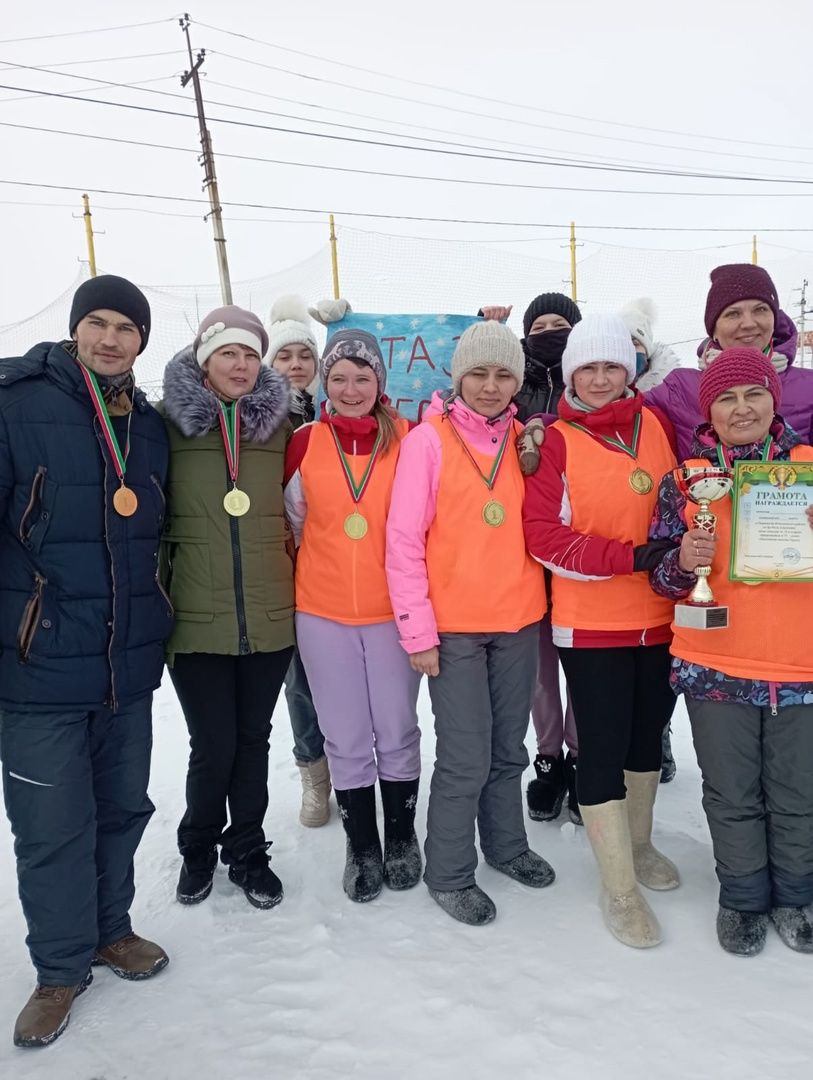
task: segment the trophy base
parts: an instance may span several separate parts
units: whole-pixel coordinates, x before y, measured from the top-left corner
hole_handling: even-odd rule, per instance
[[[715,605],[705,606],[690,604],[676,604],[674,611],[675,624],[680,627],[704,630],[723,629],[729,627],[728,607]]]

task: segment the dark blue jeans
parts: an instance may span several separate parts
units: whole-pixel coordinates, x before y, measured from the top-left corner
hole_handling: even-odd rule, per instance
[[[47,985],[75,985],[86,976],[95,950],[121,938],[131,931],[129,911],[135,893],[133,857],[154,808],[147,794],[152,741],[151,694],[113,712],[105,709],[88,712],[47,713],[0,711],[0,753],[6,809],[14,837],[20,897],[28,928],[27,944],[40,983]]]
[[[285,678],[285,693],[294,741],[293,753],[296,761],[303,764],[315,762],[324,755],[324,737],[320,729],[317,716],[305,670],[298,652],[295,650]]]

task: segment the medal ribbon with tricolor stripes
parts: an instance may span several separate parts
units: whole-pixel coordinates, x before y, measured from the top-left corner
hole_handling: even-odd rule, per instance
[[[370,481],[374,465],[380,450],[382,442],[382,435],[380,429],[378,430],[369,461],[358,485],[356,484],[347,458],[342,448],[334,427],[330,424],[330,429],[343,469],[344,474],[353,500],[356,504],[360,501]]]
[[[226,405],[218,399],[220,427],[223,439],[229,473],[233,483],[236,487],[239,470],[240,442],[240,413],[237,401]]]
[[[459,443],[475,469],[489,490],[493,489],[503,460],[509,437],[513,430],[513,424],[509,424],[488,476],[483,473],[474,457],[450,418],[451,428]]]
[[[114,467],[119,480],[123,485],[130,448],[129,427],[127,439],[123,454],[120,447],[117,436],[111,422],[108,410],[95,375],[92,371],[79,362],[79,366],[90,395],[96,415],[101,425],[106,444],[113,460]]]
[[[613,446],[627,454],[635,460],[637,456],[641,430],[641,412],[635,414],[631,441],[628,446],[620,437],[616,438],[595,433],[585,426],[575,421],[567,421],[569,425],[581,431],[598,440]]]

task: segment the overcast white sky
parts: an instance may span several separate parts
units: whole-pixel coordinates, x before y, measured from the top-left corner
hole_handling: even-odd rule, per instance
[[[410,235],[524,241],[516,250],[543,257],[561,244],[562,224],[576,219],[582,240],[639,247],[696,248],[730,244],[719,261],[747,259],[752,231],[777,250],[813,251],[813,139],[811,135],[813,6],[806,1],[688,0],[672,5],[633,0],[556,3],[510,0],[497,4],[414,1],[400,6],[365,0],[257,3],[190,0],[193,46],[207,48],[204,83],[223,201],[336,211],[344,226]],[[4,250],[0,326],[35,313],[69,285],[85,252],[80,192],[91,192],[100,266],[146,284],[206,283],[217,279],[211,234],[200,205],[94,193],[100,190],[202,198],[191,87],[181,92],[177,75],[187,66],[177,10],[157,0],[132,5],[91,0],[75,7],[47,0],[36,5],[15,5],[0,29],[2,65],[33,65],[61,73],[0,66],[0,83],[25,90],[0,90],[1,180],[74,187],[75,191],[0,184],[0,219]],[[311,254],[326,238],[325,214],[225,208],[232,276],[236,281],[281,269]],[[409,142],[405,135],[481,146],[484,154],[520,153],[686,171],[805,180],[807,185],[637,175],[408,151],[218,123],[216,117],[365,139]],[[438,177],[550,186],[547,190],[478,186],[369,176],[226,158],[226,154]],[[520,227],[385,221],[341,216],[343,211],[518,222]],[[29,94],[38,89],[186,113],[181,117]],[[161,150],[4,126],[15,124],[175,146]],[[699,232],[599,232],[588,226],[689,227]],[[73,33],[153,20],[161,23],[107,33]],[[90,79],[142,84],[142,88],[98,87]],[[386,132],[377,134],[316,123],[316,119]],[[556,187],[612,189],[606,192],[562,191]],[[246,40],[204,27],[202,23],[250,37]],[[447,89],[418,86],[373,72]],[[185,95],[174,100],[146,90]]]

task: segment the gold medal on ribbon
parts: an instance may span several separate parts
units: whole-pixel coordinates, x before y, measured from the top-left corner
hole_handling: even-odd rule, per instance
[[[235,487],[225,495],[223,501],[224,508],[229,515],[235,517],[243,516],[250,509],[250,497],[243,491]]]
[[[483,506],[482,515],[483,520],[487,525],[495,528],[500,526],[504,523],[506,516],[506,511],[502,503],[496,500],[490,500]]]
[[[116,490],[113,496],[113,504],[114,508],[119,515],[123,517],[130,517],[135,513],[138,507],[138,500],[134,491],[122,483],[120,487]]]
[[[368,533],[368,523],[366,518],[356,510],[345,518],[343,529],[348,538],[355,541],[361,540]]]
[[[644,469],[638,467],[629,475],[629,484],[633,491],[641,495],[645,495],[652,491],[654,484],[652,476]]]

